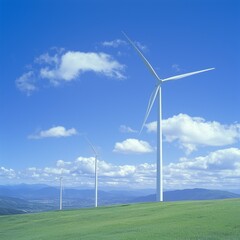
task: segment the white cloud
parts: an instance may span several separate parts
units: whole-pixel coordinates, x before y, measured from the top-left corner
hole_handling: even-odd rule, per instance
[[[126,133],[137,133],[138,131],[133,129],[130,127],[125,125],[121,125],[119,129],[121,131],[119,132]]]
[[[230,145],[235,143],[239,140],[240,136],[240,124],[223,125],[218,122],[214,121],[211,122],[199,117],[191,117],[186,114],[180,114],[167,119],[162,121],[163,132],[166,141],[169,142],[178,141],[181,147],[185,149],[188,154],[195,150],[200,146],[223,146]],[[145,125],[148,132],[156,131],[157,127],[157,122],[152,122]]]
[[[53,86],[58,85],[64,82],[69,82],[78,79],[80,75],[86,72],[92,72],[106,76],[111,78],[124,79],[125,77],[123,73],[125,66],[121,64],[110,55],[105,53],[91,52],[69,51],[64,51],[64,49],[55,49],[55,53],[45,53],[35,58],[34,64],[35,64],[32,70],[24,74],[16,80],[16,84],[19,89],[20,90],[27,93],[28,95],[43,85],[43,79],[48,83],[52,84]]]
[[[72,162],[67,162],[63,160],[58,160],[56,164],[56,166],[62,168],[60,167],[65,167],[72,164],[70,163]]]
[[[106,185],[117,186],[128,186],[129,183],[134,184],[138,184],[139,182],[143,183],[147,185],[151,183],[152,184],[153,179],[144,175],[147,174],[148,176],[151,171],[155,172],[154,168],[155,166],[147,163],[138,165],[115,165],[102,160],[98,160],[98,169],[99,181],[102,186],[108,186]],[[85,158],[87,157],[80,157],[73,161],[71,167],[69,164],[67,168],[70,169],[70,174],[73,176],[80,176],[85,179],[84,182],[94,184],[90,179],[92,179],[94,175],[94,168],[95,158],[93,157]],[[138,186],[141,187],[141,185]]]
[[[59,64],[60,58],[60,57],[58,53],[55,53],[52,57],[49,53],[45,53],[41,55],[34,60],[35,63],[40,64],[45,64],[54,65]]]
[[[16,176],[16,172],[12,169],[10,169],[12,168],[8,169],[4,167],[0,167],[0,179],[2,178],[6,178],[11,179],[15,177]]]
[[[148,133],[152,132],[156,132],[157,130],[157,121],[153,121],[155,122],[152,122],[145,124],[146,129],[147,127],[147,132],[150,132]]]
[[[74,166],[72,170],[75,174],[77,172],[81,174],[93,174],[94,172],[95,162],[95,158],[93,157],[88,158],[84,157],[80,157],[76,159],[75,162]]]
[[[116,48],[120,46],[121,45],[125,45],[128,43],[125,41],[120,39],[116,39],[112,41],[105,41],[101,43],[102,46],[107,47],[112,47]]]
[[[140,50],[145,51],[147,50],[147,46],[146,46],[141,43],[137,41],[134,42],[135,44]]]
[[[52,184],[54,179],[57,181],[61,175],[64,180],[64,185],[73,187],[74,186],[78,186],[91,187],[94,183],[94,177],[95,157],[78,157],[77,159],[71,162],[66,162],[63,160],[59,160],[56,162],[56,166],[50,167],[39,168],[33,167],[28,168],[24,171],[19,172],[15,179],[18,177],[27,182],[45,183]],[[115,165],[102,160],[98,160],[98,170],[99,182],[101,186],[124,186],[128,187],[129,183],[134,184],[138,187],[145,187],[150,184],[151,185],[154,181],[150,175],[155,171],[155,165],[153,164],[127,165]]]
[[[43,172],[47,174],[48,175],[58,175],[69,174],[70,172],[70,170],[62,168],[53,168],[47,167],[45,168],[44,168]]]
[[[203,187],[207,188],[224,189],[235,189],[239,188],[240,174],[240,148],[228,148],[212,152],[205,156],[200,156],[192,158],[181,158],[178,162],[169,164],[164,166],[164,189],[177,189]],[[11,181],[19,181],[29,183],[43,183],[52,184],[55,178],[55,184],[58,184],[57,180],[61,176],[63,176],[65,186],[73,187],[78,186],[90,187],[94,185],[94,169],[95,157],[80,157],[72,161],[58,160],[55,166],[47,166],[42,168],[30,167],[23,171],[17,171],[0,167],[0,178]],[[156,177],[156,164],[145,163],[135,164],[113,164],[99,159],[98,163],[99,183],[101,187],[106,186],[145,188],[151,188],[155,187]]]
[[[48,138],[55,137],[53,138],[66,137],[72,136],[77,134],[77,130],[73,128],[67,130],[65,127],[61,126],[56,126],[58,127],[53,127],[47,130],[40,131],[39,133],[32,135],[29,136],[29,138],[33,139]]]
[[[221,188],[225,187],[236,188],[236,186],[239,186],[240,176],[240,149],[236,148],[228,148],[215,151],[206,156],[201,156],[190,159],[188,158],[181,158],[178,163],[172,163],[165,167],[166,181],[171,182],[171,185],[175,187],[184,188],[184,186],[193,187]]]
[[[111,47],[116,48],[120,46],[124,46],[128,44],[128,42],[124,40],[118,39],[116,39],[112,41],[105,41],[101,43],[102,46],[107,47]],[[145,51],[147,50],[147,46],[146,46],[141,43],[137,41],[134,41],[134,43],[141,51]]]
[[[96,53],[90,52],[86,53],[82,52],[77,52],[69,51],[62,55],[59,66],[50,68],[49,66],[41,69],[40,72],[41,77],[48,79],[54,82],[54,83],[58,83],[63,80],[66,81],[71,81],[79,77],[80,74],[89,71],[91,71],[105,75],[109,77],[114,77],[119,79],[123,79],[124,77],[122,73],[124,66],[119,63],[115,60],[109,55],[104,53]]]
[[[126,140],[122,142],[118,142],[116,143],[113,151],[115,152],[122,153],[148,153],[153,151],[153,149],[148,142],[136,139],[126,139]]]
[[[31,95],[31,93],[37,90],[35,83],[36,78],[33,71],[28,71],[30,72],[25,73],[20,77],[16,80],[16,85],[19,90],[26,93],[27,95]]]
[[[225,170],[223,169],[233,170],[237,167],[237,163],[240,163],[240,149],[234,148],[230,148],[226,149],[223,149],[212,152],[208,155],[203,157],[197,157],[192,159],[186,158],[181,158],[179,163],[175,164],[171,165],[180,168],[196,170]]]
[[[136,167],[131,165],[114,165],[101,160],[98,160],[98,173],[100,177],[115,177],[113,178],[119,177],[123,177],[128,176],[134,173],[136,169]],[[95,158],[93,157],[85,158],[87,157],[78,157],[72,164],[72,166],[70,166],[72,174],[73,173],[77,173],[81,175],[93,175],[95,170]]]

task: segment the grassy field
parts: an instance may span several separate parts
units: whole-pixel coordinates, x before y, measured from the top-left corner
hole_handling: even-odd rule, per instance
[[[183,202],[150,203],[127,205],[108,207],[103,207],[96,209],[86,209],[66,211],[59,212],[59,211],[34,214],[5,216],[0,216],[0,239],[3,240],[94,240],[126,240],[130,239],[139,240],[212,240],[240,240],[240,199],[233,199],[229,200],[205,201]]]

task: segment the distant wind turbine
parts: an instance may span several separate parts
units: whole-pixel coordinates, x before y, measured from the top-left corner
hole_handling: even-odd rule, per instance
[[[62,183],[62,177],[60,177],[60,198],[59,209],[62,210],[62,194],[63,190]]]
[[[139,55],[149,70],[156,79],[157,80],[155,88],[150,97],[146,113],[140,132],[141,133],[144,127],[150,113],[155,100],[158,95],[158,109],[157,130],[157,166],[156,187],[156,202],[163,201],[163,171],[162,150],[162,108],[161,103],[162,105],[161,96],[161,86],[165,81],[174,80],[180,79],[186,77],[196,74],[208,71],[215,69],[216,68],[210,68],[198,71],[183,74],[163,79],[159,77],[154,69],[148,61],[137,47],[123,31],[124,35]]]
[[[88,138],[85,135],[85,138],[87,141],[93,152],[95,156],[95,207],[98,207],[98,159],[97,161],[98,156],[97,152]]]

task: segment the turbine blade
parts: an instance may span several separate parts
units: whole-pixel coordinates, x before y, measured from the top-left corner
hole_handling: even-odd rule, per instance
[[[140,135],[142,131],[147,120],[152,108],[154,103],[160,87],[160,84],[158,84],[155,88],[150,97],[147,109],[143,123],[140,131],[139,133]]]
[[[154,69],[148,61],[137,47],[124,32],[122,32],[129,42],[137,52],[142,59],[145,64],[153,75],[160,81],[161,81],[161,80],[157,74]]]
[[[190,76],[196,74],[208,71],[215,69],[216,68],[211,68],[203,70],[187,73],[183,74],[174,76],[172,77],[167,78],[162,80],[164,83],[164,81],[175,80]]]
[[[95,149],[90,141],[87,137],[86,135],[85,138],[91,148],[96,156],[97,156],[97,153]]]

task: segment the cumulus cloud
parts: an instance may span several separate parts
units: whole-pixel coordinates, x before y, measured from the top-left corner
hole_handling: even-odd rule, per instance
[[[0,179],[2,178],[6,178],[11,179],[15,177],[16,176],[16,172],[12,169],[10,169],[12,168],[8,169],[4,167],[0,167]]]
[[[191,158],[180,158],[179,161],[165,165],[163,170],[164,188],[169,189],[196,188],[197,187],[228,189],[239,188],[240,172],[240,148],[226,148],[209,153],[208,155]],[[80,157],[72,161],[58,160],[54,166],[47,166],[42,168],[30,167],[22,171],[17,171],[9,169],[0,166],[0,179],[15,181],[21,179],[22,182],[31,183],[46,183],[51,184],[55,181],[56,184],[61,175],[64,179],[64,184],[69,187],[78,186],[90,187],[94,185],[94,175],[95,157]],[[130,187],[139,188],[151,188],[155,187],[156,177],[156,164],[149,163],[131,164],[115,164],[99,159],[98,162],[99,184],[103,186]]]
[[[60,63],[60,58],[59,53],[55,53],[54,55],[50,55],[49,53],[45,53],[39,56],[40,57],[35,58],[34,62],[41,65],[42,64],[44,64],[55,65]]]
[[[240,136],[240,124],[223,125],[218,122],[214,121],[211,122],[199,117],[192,117],[186,114],[180,114],[167,119],[162,121],[163,133],[166,141],[169,142],[178,141],[181,147],[185,149],[186,153],[190,153],[195,150],[200,146],[223,146],[230,145],[235,143],[239,140]],[[152,122],[147,124],[146,125],[147,131],[150,132],[156,131],[157,127],[157,122]]]
[[[50,53],[45,53],[35,58],[33,67],[31,71],[25,73],[16,80],[16,85],[20,91],[26,92],[29,95],[34,91],[38,89],[42,84],[43,80],[53,86],[55,86],[65,82],[69,82],[78,79],[83,73],[88,72],[92,72],[106,76],[112,78],[120,79],[124,79],[125,77],[123,73],[125,66],[121,64],[110,55],[102,52],[90,52],[70,51],[66,51],[63,49],[56,49]]]
[[[191,158],[187,158],[185,157],[180,159],[179,163],[170,165],[181,169],[202,170],[222,170],[226,169],[230,170],[234,170],[240,162],[240,149],[234,148],[229,148],[227,149],[223,149],[212,152],[209,155],[205,156],[196,157],[192,159]]]
[[[65,167],[72,164],[70,163],[72,162],[67,162],[63,160],[58,160],[56,164],[56,166],[62,168],[60,167]]]
[[[47,130],[44,130],[37,133],[33,135],[30,135],[29,138],[32,139],[50,138],[54,138],[67,137],[72,136],[77,134],[77,130],[74,128],[69,129],[65,129],[65,127],[61,126],[56,126],[58,127],[53,127]]]
[[[153,121],[155,122],[152,122],[145,124],[146,129],[147,127],[147,132],[150,132],[148,133],[152,132],[156,132],[157,130],[157,121]],[[163,121],[165,121],[164,119]]]
[[[171,182],[171,185],[177,185],[182,188],[186,185],[190,187],[195,187],[197,186],[210,188],[229,187],[233,187],[238,185],[240,178],[240,149],[236,148],[228,148],[215,151],[205,156],[201,156],[193,158],[182,158],[176,163],[172,163],[165,167],[166,181]]]
[[[88,71],[91,71],[105,75],[109,77],[114,77],[120,79],[125,78],[121,72],[124,67],[119,63],[113,59],[110,55],[103,53],[98,53],[90,52],[86,53],[82,52],[77,52],[69,51],[62,55],[59,66],[52,67],[45,67],[40,69],[40,77],[48,79],[55,83],[59,83],[59,81],[71,81],[77,78],[81,74]]]
[[[119,129],[121,131],[119,132],[126,133],[137,133],[138,131],[133,129],[130,127],[125,125],[121,125]]]
[[[47,173],[47,176],[52,175],[58,175],[69,174],[70,172],[70,170],[62,168],[54,168],[46,167],[46,169],[45,167],[43,171],[46,175]]]
[[[61,175],[64,179],[64,184],[70,186],[79,186],[90,187],[94,185],[95,157],[83,157],[81,156],[73,161],[58,160],[55,166],[51,167],[38,168],[34,167],[30,167],[23,171],[19,171],[17,177],[22,179],[26,182],[45,183],[50,183],[52,184],[54,180],[57,181]],[[128,165],[130,164],[122,165],[115,165],[102,160],[98,160],[98,170],[99,182],[101,186],[124,186],[128,187],[129,183],[138,185],[138,187],[145,187],[154,183],[154,176],[150,176],[155,170],[155,165],[146,163],[137,165]]]
[[[118,142],[116,143],[113,151],[115,152],[122,153],[126,153],[124,154],[131,153],[148,153],[153,151],[153,149],[149,143],[148,142],[136,139],[127,139],[122,142]]]

